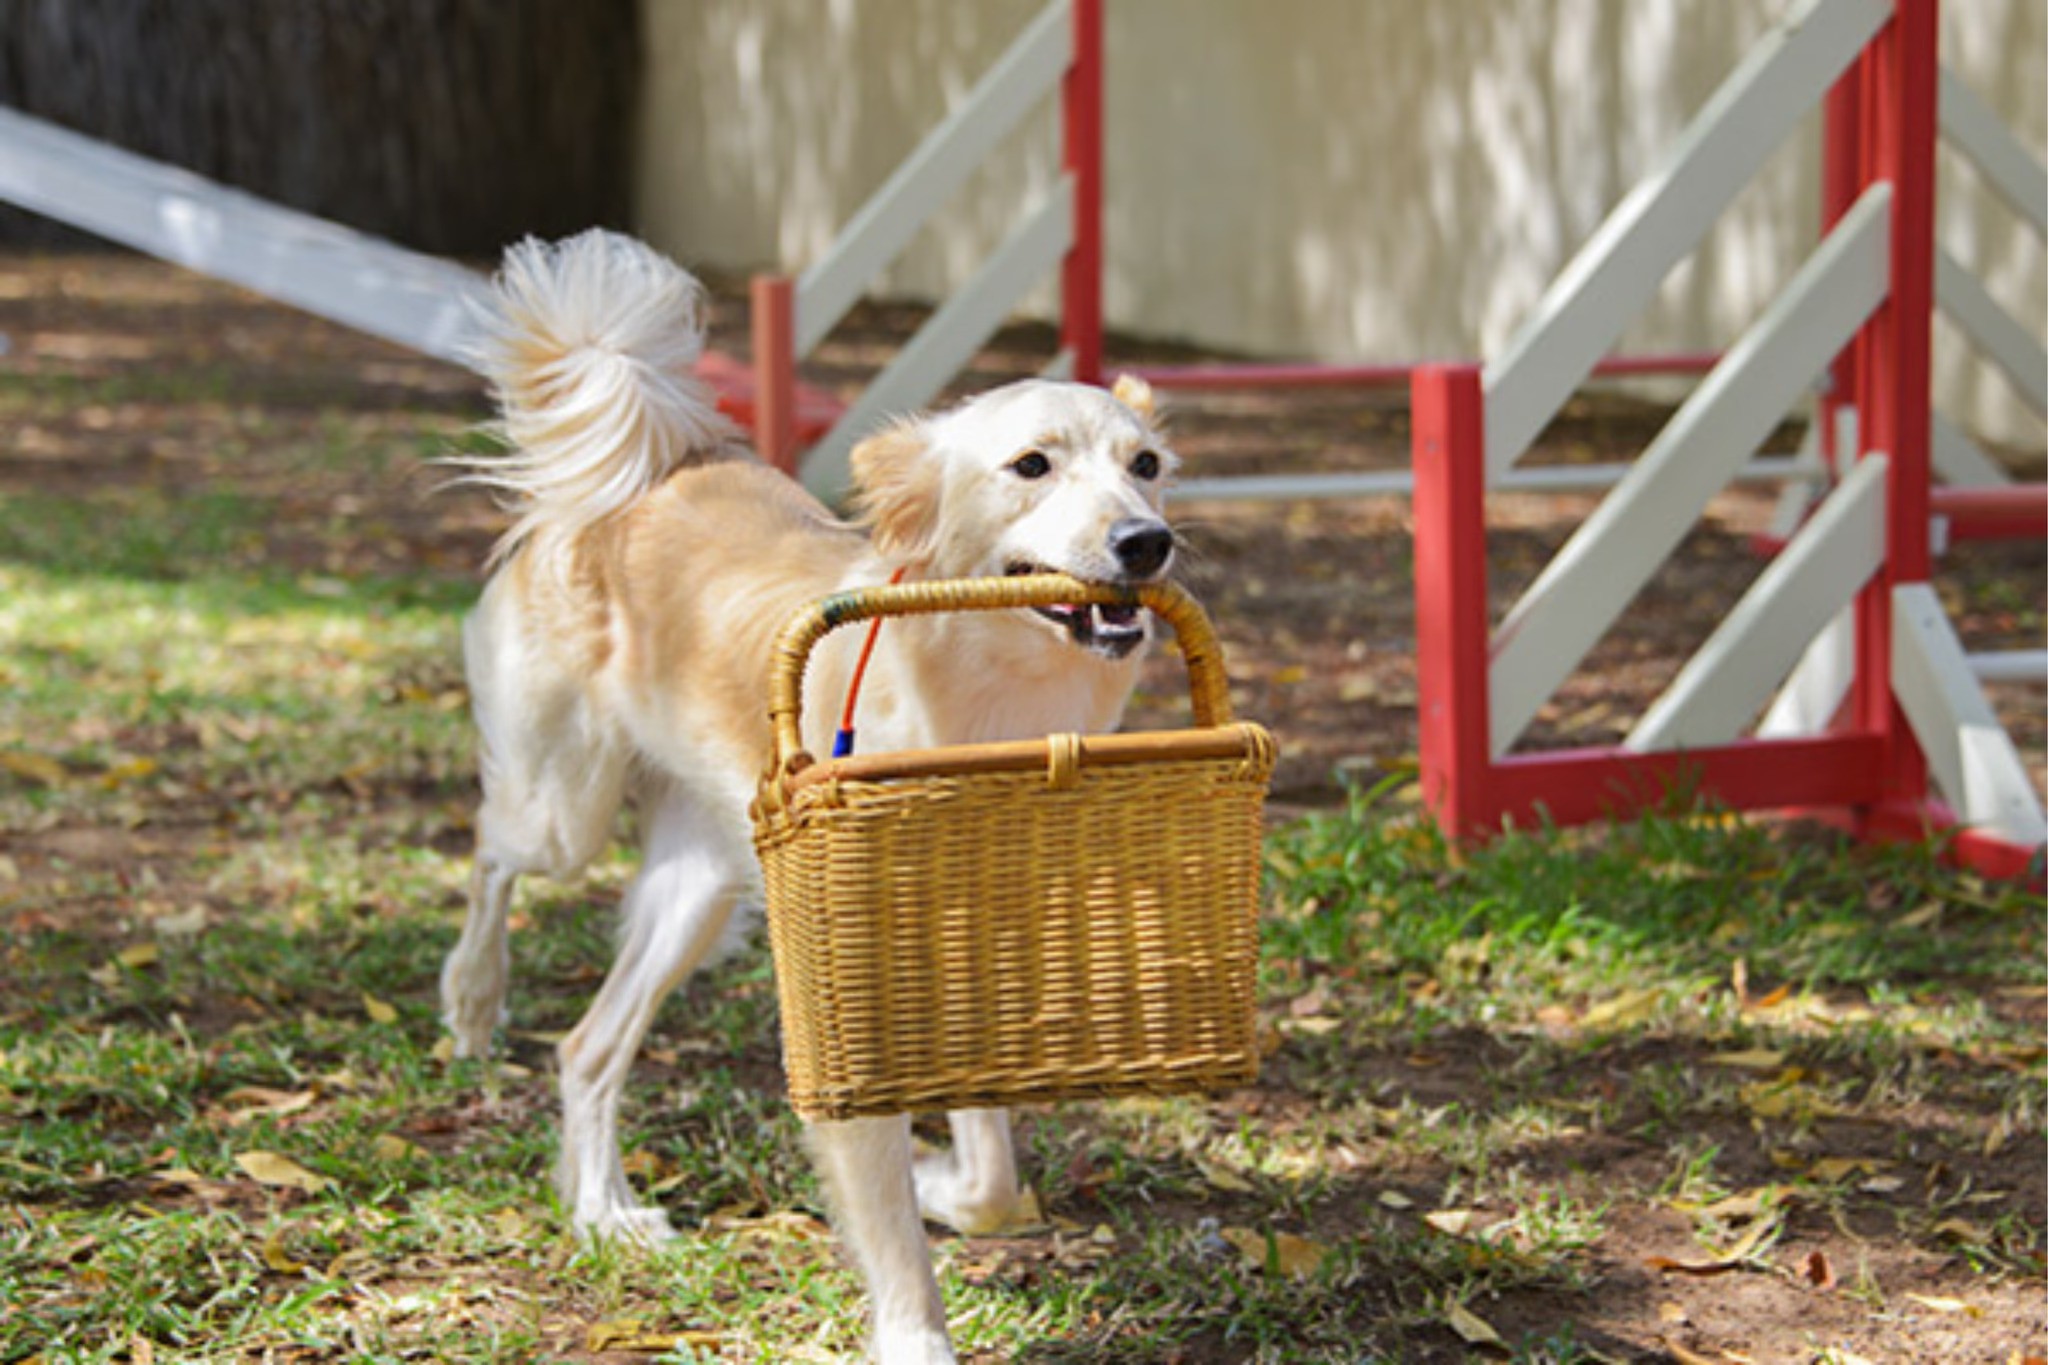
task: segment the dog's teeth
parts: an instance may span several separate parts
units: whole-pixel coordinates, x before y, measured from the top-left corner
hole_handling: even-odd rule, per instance
[[[1130,632],[1137,626],[1137,609],[1128,606],[1116,605],[1105,606],[1097,605],[1091,608],[1091,626],[1099,633],[1117,634]]]

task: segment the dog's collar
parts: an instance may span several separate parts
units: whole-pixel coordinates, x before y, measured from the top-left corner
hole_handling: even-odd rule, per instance
[[[878,616],[871,619],[849,684],[839,727],[835,734],[832,752],[833,759],[853,754],[855,746],[855,713],[865,673],[877,642],[883,619]],[[902,582],[909,570],[906,565],[898,567],[888,580],[892,586]]]

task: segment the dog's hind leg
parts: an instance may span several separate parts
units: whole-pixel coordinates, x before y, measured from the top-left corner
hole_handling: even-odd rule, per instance
[[[558,1182],[563,1205],[582,1234],[658,1242],[673,1234],[660,1210],[638,1206],[623,1168],[617,1126],[618,1105],[634,1057],[664,998],[720,945],[734,909],[752,880],[745,831],[727,828],[682,793],[668,789],[650,804],[644,862],[625,897],[619,946],[611,970],[584,1017],[558,1047],[563,1117]]]
[[[568,878],[601,853],[621,806],[629,764],[622,744],[597,724],[577,677],[561,667],[521,628],[519,597],[494,582],[464,626],[465,659],[479,741],[482,800],[476,819],[476,844],[466,918],[460,939],[444,963],[440,980],[443,1015],[460,1057],[488,1056],[495,1029],[502,1023],[509,972],[508,918],[517,877],[528,872]]]
[[[872,1357],[882,1365],[949,1365],[956,1360],[948,1340],[943,1306],[934,1276],[912,1177],[912,1147],[907,1116],[815,1123],[808,1128],[808,1138],[840,1236],[852,1252],[869,1292],[872,1320]]]
[[[1004,1226],[1018,1210],[1020,1195],[1008,1112],[998,1109],[952,1111],[948,1116],[952,1139],[952,1150],[920,1157],[914,1169],[918,1205],[925,1216],[967,1235],[985,1234]]]
[[[467,912],[461,936],[443,964],[440,983],[444,1022],[451,1032],[457,1057],[488,1056],[494,1031],[502,1023],[510,963],[507,923],[518,870],[489,857],[480,845],[472,868]]]

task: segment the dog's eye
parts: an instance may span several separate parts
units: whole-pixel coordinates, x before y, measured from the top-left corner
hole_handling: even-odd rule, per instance
[[[1141,480],[1150,481],[1156,479],[1161,471],[1161,459],[1155,451],[1144,450],[1134,457],[1130,465],[1130,470],[1133,475]]]
[[[1020,455],[1010,462],[1009,469],[1020,477],[1029,480],[1035,480],[1043,477],[1051,472],[1051,462],[1043,452],[1032,450]]]

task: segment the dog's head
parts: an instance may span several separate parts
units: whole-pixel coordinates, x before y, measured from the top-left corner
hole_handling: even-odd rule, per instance
[[[903,422],[856,447],[851,458],[861,506],[882,556],[908,565],[921,578],[971,577],[1058,571],[1089,582],[1133,584],[1158,580],[1168,572],[1176,544],[1162,511],[1165,487],[1178,462],[1159,432],[1150,388],[1127,376],[1110,391],[1082,384],[1029,380],[994,390],[943,414]],[[1128,608],[1065,605],[1039,610],[1038,615],[1084,649],[1111,658],[1125,657],[1146,638],[1144,613]]]

